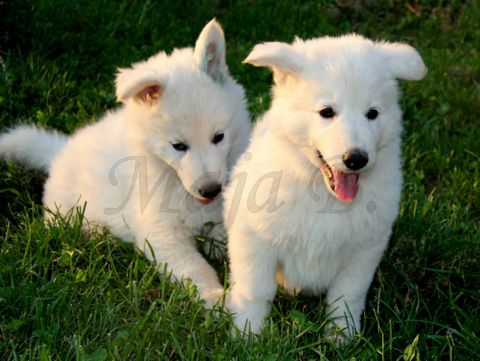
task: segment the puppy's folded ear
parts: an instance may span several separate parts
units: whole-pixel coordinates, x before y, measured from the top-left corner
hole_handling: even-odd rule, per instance
[[[378,43],[377,45],[385,57],[389,68],[397,79],[413,80],[421,80],[427,74],[427,69],[419,53],[411,46],[403,43]]]
[[[213,19],[202,30],[195,44],[194,53],[196,63],[198,67],[215,81],[221,84],[224,84],[228,76],[228,70],[225,59],[225,42],[223,30],[217,21]]]
[[[302,70],[303,58],[292,46],[286,43],[278,42],[266,42],[255,46],[244,62],[257,66],[261,66],[270,67],[274,73],[274,79],[276,83],[280,83],[285,79],[287,75],[295,76]]]
[[[134,69],[129,68],[127,69],[119,69],[115,80],[116,86],[116,93],[118,101],[125,103],[130,99],[132,99],[140,103],[151,105],[155,103],[161,96],[164,88],[161,80],[157,74],[150,74]]]

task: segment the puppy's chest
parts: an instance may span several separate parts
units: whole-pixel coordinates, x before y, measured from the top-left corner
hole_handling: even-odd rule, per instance
[[[192,209],[187,209],[179,215],[180,219],[188,230],[193,233],[197,233],[205,228],[211,228],[210,224],[215,225],[221,222],[222,219],[221,214],[221,203],[218,199],[215,202],[207,206],[201,205]]]
[[[270,241],[277,251],[278,262],[283,269],[285,279],[290,286],[308,289],[316,293],[323,293],[339,270],[347,264],[355,253],[381,243],[386,245],[391,224],[383,219],[377,217],[367,209],[367,203],[360,201],[355,204],[341,205],[327,193],[324,198],[300,197],[285,202],[285,209],[272,219],[268,232],[271,237]]]
[[[326,191],[315,193],[304,187],[298,186],[290,189],[296,189],[296,193],[285,194],[279,193],[279,204],[283,202],[281,207],[269,214],[264,214],[265,218],[260,222],[263,234],[274,244],[278,247],[284,247],[290,252],[303,253],[314,257],[336,252],[347,247],[366,247],[372,242],[385,241],[398,210],[388,202],[383,202],[377,193],[374,199],[367,190],[352,203],[341,203],[334,198]]]
[[[154,212],[151,212],[150,216],[154,216],[160,223],[171,226],[175,225],[178,227],[183,228],[185,232],[194,235],[198,234],[205,228],[210,228],[209,224],[217,224],[221,222],[221,204],[220,199],[216,200],[208,205],[202,205],[192,198],[187,196],[183,196],[173,203],[167,208],[157,204]]]
[[[344,245],[363,243],[376,235],[382,226],[376,218],[366,210],[358,209],[368,207],[361,202],[345,206],[339,204],[326,194],[326,198],[318,199],[303,196],[293,199],[285,200],[283,207],[277,210],[275,214],[268,215],[262,224],[266,233],[270,235],[271,241],[279,245],[283,244],[295,248],[308,250],[308,253],[324,254],[324,249],[329,250]]]
[[[339,271],[348,263],[354,250],[351,246],[345,244],[340,247],[328,247],[324,244],[320,252],[311,252],[308,248],[296,247],[292,244],[281,249],[278,255],[278,263],[283,273],[283,279],[287,282],[282,286],[293,287],[299,290],[303,289],[311,291],[316,294],[323,293]]]

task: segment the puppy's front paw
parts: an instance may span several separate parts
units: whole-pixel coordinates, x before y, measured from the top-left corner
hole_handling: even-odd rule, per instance
[[[325,332],[325,336],[326,340],[336,344],[336,345],[340,347],[345,345],[349,342],[350,342],[352,338],[352,334],[347,330],[349,329],[342,329],[331,322],[326,327]]]
[[[249,334],[255,335],[259,335],[262,331],[264,322],[263,318],[259,318],[249,319],[244,316],[235,315],[234,318],[235,327],[232,333],[237,336],[243,336],[244,338],[248,338]]]
[[[202,292],[201,295],[201,300],[202,298],[205,302],[205,308],[210,309],[214,308],[215,304],[221,306],[223,303],[224,289],[222,288],[215,288],[217,289],[210,290],[206,292]]]
[[[350,342],[355,336],[359,331],[361,326],[359,318],[354,319],[343,316],[339,316],[330,318],[330,320],[324,329],[324,334],[328,341],[334,342],[338,346],[342,346]]]
[[[251,333],[258,334],[263,330],[264,318],[268,315],[269,309],[268,303],[263,301],[261,302],[251,302],[251,301],[241,305],[241,306],[234,302],[228,296],[226,306],[233,315],[236,329],[233,334],[241,335],[245,336]]]

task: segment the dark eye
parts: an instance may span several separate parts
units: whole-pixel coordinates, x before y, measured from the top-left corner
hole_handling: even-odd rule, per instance
[[[221,142],[224,138],[224,133],[218,133],[213,137],[212,142],[213,144],[217,144]]]
[[[370,108],[366,114],[367,119],[372,120],[376,119],[377,118],[379,113],[378,112],[376,109]]]
[[[320,116],[324,118],[333,118],[336,114],[334,110],[331,107],[327,107],[319,111]]]
[[[188,150],[188,146],[183,143],[179,142],[175,143],[172,143],[172,147],[176,150],[180,152],[184,152]]]

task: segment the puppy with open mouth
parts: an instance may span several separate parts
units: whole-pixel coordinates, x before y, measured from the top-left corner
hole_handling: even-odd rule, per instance
[[[401,116],[397,79],[420,80],[426,73],[426,68],[418,52],[410,46],[402,43],[375,42],[356,35],[326,37],[304,41],[298,38],[291,44],[277,42],[258,44],[245,61],[256,66],[265,66],[273,69],[274,83],[271,107],[257,123],[246,156],[240,158],[233,171],[232,179],[245,179],[244,190],[239,197],[234,183],[226,190],[224,214],[228,229],[232,287],[228,299],[228,306],[235,316],[235,322],[239,329],[260,332],[279,284],[290,290],[303,290],[316,294],[326,294],[327,313],[330,319],[326,332],[342,340],[361,330],[360,320],[369,286],[390,238],[393,223],[398,216],[402,183],[401,160]],[[345,208],[344,212],[330,212],[322,206],[333,203],[334,208]],[[274,191],[267,175],[278,175]],[[277,208],[257,207],[272,201],[273,196]],[[311,183],[323,180],[312,195]]]

